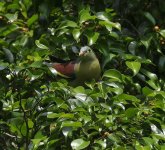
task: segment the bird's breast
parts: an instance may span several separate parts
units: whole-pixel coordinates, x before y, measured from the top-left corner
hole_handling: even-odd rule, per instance
[[[98,79],[100,76],[101,71],[99,61],[97,60],[92,61],[81,62],[77,65],[75,66],[76,76],[77,80],[82,80],[86,81],[91,80],[93,79],[98,80]]]

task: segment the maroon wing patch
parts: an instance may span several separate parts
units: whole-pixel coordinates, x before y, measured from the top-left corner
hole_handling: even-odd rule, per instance
[[[64,63],[53,63],[52,67],[56,69],[56,71],[60,73],[69,77],[74,77],[75,76],[74,72],[75,74],[74,69],[74,67],[76,63],[76,61],[70,61],[72,62]]]

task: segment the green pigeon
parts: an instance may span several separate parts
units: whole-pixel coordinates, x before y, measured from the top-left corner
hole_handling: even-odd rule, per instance
[[[66,78],[70,78],[73,79],[73,82],[70,84],[74,86],[83,85],[87,81],[95,80],[96,82],[99,78],[101,73],[101,69],[99,61],[96,56],[92,49],[90,47],[86,46],[85,46],[80,49],[79,56],[76,60],[71,61],[62,63],[63,62],[61,62],[45,63],[49,68],[53,72],[57,72],[55,73],[61,76]]]

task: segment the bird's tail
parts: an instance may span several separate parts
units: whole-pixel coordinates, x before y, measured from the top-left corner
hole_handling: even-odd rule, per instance
[[[43,65],[45,65],[49,67],[52,67],[52,63],[44,62],[43,61]]]

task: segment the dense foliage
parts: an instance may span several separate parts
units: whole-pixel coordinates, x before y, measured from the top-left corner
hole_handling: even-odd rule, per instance
[[[165,1],[159,0],[134,0],[130,1],[122,0],[60,0],[56,1],[46,0],[1,0],[0,3],[0,148],[4,150],[13,149],[26,149],[35,150],[46,149],[50,150],[59,149],[96,149],[118,150],[131,149],[143,150],[158,149],[165,149],[165,79],[164,75],[165,71],[165,23],[164,18],[165,8]],[[90,46],[95,52],[100,61],[102,68],[102,74],[99,82],[95,81],[88,83],[84,86],[72,87],[68,85],[69,81],[55,76],[42,62],[50,60],[49,56],[52,55],[66,60],[73,59],[77,57],[73,51],[76,46],[79,50],[84,45]]]

